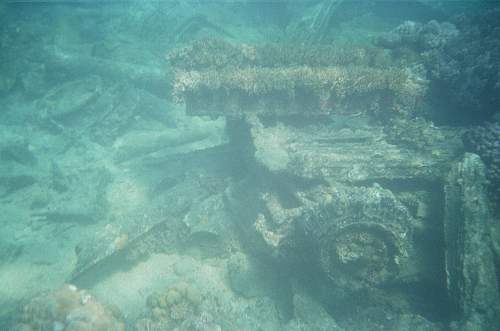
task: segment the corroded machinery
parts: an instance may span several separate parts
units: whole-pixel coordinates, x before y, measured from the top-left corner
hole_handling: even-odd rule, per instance
[[[427,81],[418,75],[418,68],[408,68],[397,65],[381,49],[323,46],[235,45],[219,40],[202,40],[173,52],[168,56],[175,71],[174,95],[185,104],[189,115],[225,116],[231,147],[241,159],[234,165],[239,168],[240,180],[226,191],[226,199],[248,250],[265,260],[273,261],[296,278],[312,283],[321,301],[338,318],[358,318],[371,322],[376,319],[388,329],[408,318],[425,330],[440,329],[421,316],[432,318],[431,310],[446,307],[442,315],[457,319],[456,330],[466,330],[469,317],[463,311],[479,313],[470,301],[463,303],[463,295],[470,296],[474,289],[460,287],[456,280],[467,276],[467,255],[462,233],[450,224],[451,204],[463,203],[453,181],[462,183],[467,181],[448,175],[463,153],[459,129],[438,127],[422,118]],[[423,286],[433,290],[416,294],[411,289]],[[490,323],[490,314],[477,320],[483,325]],[[457,249],[458,257],[446,250],[450,243]],[[468,237],[485,229],[469,228]],[[489,275],[485,287],[496,288]],[[421,306],[415,305],[415,301],[426,302]],[[465,216],[456,214],[456,218],[463,220]]]

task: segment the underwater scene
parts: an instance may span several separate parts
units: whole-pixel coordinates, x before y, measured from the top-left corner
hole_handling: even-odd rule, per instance
[[[29,1],[4,0],[0,4],[0,331],[500,331],[500,2],[481,0],[457,1],[415,0],[269,0],[111,1],[105,0]]]

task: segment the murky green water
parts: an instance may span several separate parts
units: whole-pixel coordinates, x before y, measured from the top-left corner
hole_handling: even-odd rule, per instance
[[[500,323],[500,224],[498,206],[500,199],[500,8],[495,1],[383,1],[379,0],[243,1],[5,1],[0,7],[0,330],[11,331],[112,331],[127,330],[230,331],[497,330]]]

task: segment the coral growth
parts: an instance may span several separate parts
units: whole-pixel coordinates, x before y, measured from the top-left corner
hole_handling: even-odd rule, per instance
[[[82,290],[78,290],[75,286],[66,284],[58,290],[33,298],[30,302],[23,307],[18,317],[18,321],[13,330],[32,331],[42,330],[67,331],[121,331],[125,330],[125,325],[116,314],[97,301],[89,294]]]
[[[254,67],[240,70],[202,71],[195,72],[191,71],[180,73],[177,77],[175,89],[176,93],[181,94],[187,91],[199,88],[204,88],[216,90],[220,88],[228,90],[238,89],[250,95],[259,95],[283,91],[290,94],[299,87],[305,88],[310,87],[316,94],[333,93],[340,97],[357,93],[368,92],[379,89],[396,89],[404,83],[407,77],[401,70],[379,70],[366,67],[331,67],[317,68],[302,66],[301,67],[281,68],[274,69],[270,68],[260,68]]]
[[[387,60],[380,48],[340,47],[328,45],[318,45],[310,46],[291,44],[235,45],[220,39],[203,39],[194,42],[188,46],[175,49],[166,56],[174,68],[185,70],[219,69],[226,68],[265,67],[269,68],[287,66],[336,66],[357,65],[378,66],[387,62]]]
[[[426,70],[426,78],[430,80],[429,98],[432,105],[430,116],[436,121],[457,124],[480,124],[486,120],[490,120],[492,115],[500,108],[500,63],[498,59],[500,55],[500,44],[498,23],[500,19],[500,9],[484,12],[476,16],[458,16],[451,22],[443,22],[431,21],[425,24],[407,21],[391,32],[383,36],[378,40],[378,44],[391,50],[394,58],[406,65],[416,63],[423,64]]]
[[[173,329],[180,326],[195,320],[200,316],[200,306],[203,300],[201,292],[195,287],[185,282],[181,281],[170,287],[160,293],[155,293],[149,296],[147,300],[148,313],[146,317],[139,320],[136,326],[137,330],[162,329]]]

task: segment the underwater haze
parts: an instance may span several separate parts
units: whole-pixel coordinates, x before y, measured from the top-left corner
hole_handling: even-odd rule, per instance
[[[0,4],[0,331],[499,331],[500,325],[500,1],[358,0],[98,1],[5,1]]]

